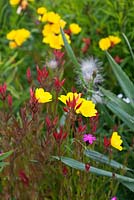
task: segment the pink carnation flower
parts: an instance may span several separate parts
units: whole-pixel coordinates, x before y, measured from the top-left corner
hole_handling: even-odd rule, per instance
[[[113,196],[111,200],[117,200],[117,197],[115,195],[114,198]]]
[[[89,144],[93,144],[93,143],[96,139],[96,137],[91,134],[84,134],[83,139],[84,142],[88,142]]]

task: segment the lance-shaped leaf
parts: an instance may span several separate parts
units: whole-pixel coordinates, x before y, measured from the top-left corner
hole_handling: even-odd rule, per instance
[[[107,107],[121,119],[133,132],[134,130],[134,117],[133,117],[127,113],[122,109],[119,107],[118,106],[118,105],[113,102],[108,102],[107,105]]]
[[[114,60],[108,52],[106,52],[106,54],[112,69],[120,85],[126,96],[127,97],[130,99],[130,103],[134,109],[134,85],[126,74],[122,69]]]
[[[133,118],[134,109],[131,105],[124,102],[120,99],[115,96],[114,94],[109,91],[104,89],[105,88],[100,87],[100,89],[105,96],[106,96],[108,100],[106,102],[107,107],[121,119],[131,130],[134,130],[134,116]]]
[[[12,150],[4,153],[2,153],[0,155],[0,161],[4,160],[5,159],[10,156],[13,152]]]
[[[131,54],[131,56],[134,62],[134,55],[130,44],[128,39],[124,33],[122,33],[123,36],[128,46],[129,50]]]
[[[63,30],[61,29],[60,29],[62,37],[64,42],[65,48],[69,57],[73,63],[75,65],[79,67],[81,67],[76,58],[73,51],[66,38]]]
[[[109,171],[104,170],[90,166],[89,174],[90,173],[91,173],[102,176],[106,176],[112,178],[113,178],[113,177],[119,181],[119,182],[123,184],[133,192],[134,192],[134,179],[132,178],[128,178],[130,177],[120,175]],[[84,171],[86,170],[85,167],[85,163],[80,162],[71,158],[66,157],[62,157],[54,156],[52,157],[54,158],[73,168],[75,168],[75,169]],[[114,173],[114,176],[113,175]]]
[[[106,156],[98,152],[92,150],[88,150],[88,149],[84,151],[84,154],[94,160],[98,162],[106,164],[110,166],[118,169],[122,169],[132,171],[134,171],[134,170],[131,169],[126,167],[120,163],[114,160],[110,159]]]

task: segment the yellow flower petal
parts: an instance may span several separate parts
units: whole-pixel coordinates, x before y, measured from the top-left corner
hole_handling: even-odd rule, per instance
[[[114,45],[120,43],[121,41],[121,39],[119,37],[115,36],[111,36],[107,37],[111,40],[109,41],[114,44]]]
[[[20,0],[11,0],[9,1],[12,6],[18,5],[20,2]]]
[[[108,38],[104,38],[99,41],[99,47],[104,51],[109,50],[107,49],[111,46],[111,42],[109,38],[107,37]]]
[[[111,139],[111,146],[112,146],[117,149],[121,151],[123,148],[121,145],[123,142],[121,138],[121,136],[119,136],[117,132],[113,132]]]
[[[73,24],[70,24],[69,28],[71,31],[71,33],[76,34],[77,34],[81,31],[81,27],[77,24],[75,23],[71,23]]]
[[[42,88],[37,88],[35,91],[35,97],[38,101],[40,103],[45,103],[51,101],[52,101],[52,95],[48,92],[44,92],[44,89]]]
[[[41,15],[45,14],[47,11],[48,10],[44,7],[40,7],[37,9],[37,13]]]
[[[82,104],[79,109],[76,110],[76,113],[80,113],[81,114],[85,117],[91,117],[96,116],[97,110],[95,109],[95,105],[92,101],[86,100],[82,98],[81,97],[82,103]]]

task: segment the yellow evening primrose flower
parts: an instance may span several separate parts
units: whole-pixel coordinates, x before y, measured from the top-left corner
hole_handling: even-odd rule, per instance
[[[61,95],[58,99],[63,102],[63,103],[67,105],[67,102],[70,102],[74,100],[74,102],[77,102],[74,105],[74,109],[77,114],[81,114],[85,117],[91,117],[96,116],[97,112],[97,110],[95,108],[95,104],[91,101],[86,100],[83,98],[81,98],[81,93],[74,93],[71,92],[67,93],[67,95]],[[69,103],[68,104],[69,106]]]
[[[45,14],[46,12],[47,14],[47,9],[44,7],[40,7],[37,9],[37,13],[41,15]]]
[[[14,39],[16,35],[16,30],[13,30],[9,32],[6,36],[8,40],[14,40]]]
[[[120,43],[121,41],[122,40],[118,37],[116,36],[111,36],[107,37],[109,38],[111,43],[115,45],[116,44]]]
[[[12,41],[10,42],[9,43],[9,47],[12,49],[16,48],[17,46],[16,42]]]
[[[68,92],[67,95],[60,95],[60,97],[58,97],[59,100],[65,104],[66,104],[66,100],[67,101],[70,99],[71,102],[73,99],[73,98],[77,99],[77,101],[80,99],[81,95],[81,93],[78,93]]]
[[[95,110],[95,105],[92,101],[83,99],[84,98],[81,98],[82,102],[82,104],[76,111],[77,115],[79,113],[83,115],[85,117],[91,117],[96,116],[97,112],[96,108]]]
[[[55,35],[57,34],[51,33],[48,34],[44,37],[42,42],[45,43],[49,44],[51,48],[57,49],[61,49],[64,44],[61,34]],[[71,42],[70,39],[70,38],[66,33],[65,36],[69,44]]]
[[[18,29],[16,35],[16,37],[14,39],[18,46],[21,46],[30,36],[30,32],[27,30],[23,28],[24,29]]]
[[[6,36],[8,40],[12,41],[12,44],[10,41],[9,45],[11,48],[15,48],[15,45],[17,48],[17,46],[21,46],[30,36],[30,32],[27,30],[23,28],[21,29],[13,30],[8,33],[7,36]],[[16,42],[16,45],[15,44]]]
[[[9,3],[13,6],[15,6],[19,4],[20,2],[20,0],[10,0]]]
[[[77,34],[81,31],[81,27],[77,24],[75,23],[71,23],[73,24],[70,24],[69,28],[71,31],[71,33],[76,34]]]
[[[99,47],[104,51],[108,50],[111,45],[111,42],[109,38],[107,36],[106,38],[102,38],[99,42]]]
[[[53,12],[49,12],[45,15],[47,15],[47,21],[50,23],[59,23],[59,22],[61,18],[59,14]]]
[[[46,103],[52,101],[52,96],[49,92],[45,92],[43,88],[36,88],[35,93],[35,97],[38,101],[40,103]]]
[[[122,141],[121,136],[119,136],[117,132],[113,132],[111,139],[111,146],[112,146],[120,151],[124,148],[120,145],[123,143],[123,139]]]

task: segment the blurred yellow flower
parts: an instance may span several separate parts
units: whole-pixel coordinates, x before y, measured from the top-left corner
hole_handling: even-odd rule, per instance
[[[14,30],[10,31],[7,35],[7,37],[6,35],[7,39],[13,41],[9,43],[9,46],[12,48],[16,48],[14,47],[21,46],[30,36],[30,32],[27,30],[23,28],[22,29]]]
[[[10,0],[9,3],[13,6],[18,5],[20,2],[20,0]]]
[[[9,32],[6,37],[7,37],[8,40],[14,40],[14,39],[16,35],[16,30],[13,30]]]
[[[99,47],[104,51],[108,50],[111,45],[111,42],[109,38],[107,36],[106,38],[102,38],[99,42]]]
[[[37,13],[41,15],[45,14],[46,12],[47,14],[47,9],[44,7],[40,7],[37,9]]]
[[[108,50],[111,46],[112,47],[117,44],[121,42],[121,39],[119,37],[110,35],[109,37],[103,38],[99,41],[99,47],[104,51]]]
[[[111,146],[112,146],[120,151],[124,148],[120,145],[123,143],[123,142],[121,138],[121,136],[119,136],[117,132],[113,132],[111,139]]]
[[[9,3],[13,6],[15,6],[19,4],[23,5],[28,3],[28,1],[31,2],[35,1],[33,0],[10,0]]]
[[[74,93],[70,92],[68,93],[66,94],[68,95],[61,95],[58,99],[68,106],[69,107],[74,109],[77,114],[81,114],[85,117],[91,117],[96,116],[97,112],[97,110],[95,108],[95,104],[91,101],[86,100],[83,98],[81,98],[81,93]]]
[[[49,92],[45,92],[43,88],[36,88],[35,93],[35,97],[38,101],[40,103],[46,103],[52,101],[52,96]]]
[[[70,24],[69,28],[71,31],[71,33],[76,34],[77,34],[81,31],[81,27],[77,24],[75,23],[71,23],[73,24]]]
[[[16,42],[12,41],[10,42],[9,43],[9,47],[12,49],[16,48],[17,46]]]
[[[45,43],[49,44],[51,48],[57,49],[61,49],[64,44],[61,34],[55,35],[57,34],[51,33],[50,34],[46,34],[46,35],[43,39],[43,43]],[[71,42],[70,39],[70,38],[66,33],[65,36],[69,44]]]
[[[48,12],[47,15],[47,21],[50,23],[59,23],[59,22],[61,18],[59,14],[52,12]]]
[[[121,39],[119,37],[115,36],[109,36],[108,39],[109,37],[110,41],[113,45],[117,44],[121,42]]]

